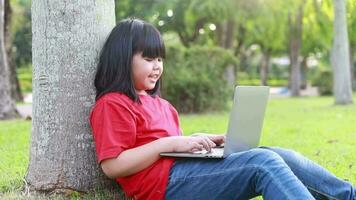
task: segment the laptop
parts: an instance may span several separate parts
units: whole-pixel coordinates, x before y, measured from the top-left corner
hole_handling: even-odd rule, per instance
[[[257,147],[259,143],[267,103],[269,95],[269,86],[236,86],[234,94],[234,99],[230,116],[228,126],[226,137],[224,145],[212,148],[210,152],[204,150],[191,153],[184,153],[168,152],[160,153],[161,156],[176,157],[203,158],[224,158],[233,153],[244,151]]]

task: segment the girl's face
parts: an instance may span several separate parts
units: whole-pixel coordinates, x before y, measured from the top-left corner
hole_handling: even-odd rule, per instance
[[[163,71],[163,59],[159,57],[155,58],[142,57],[142,51],[141,53],[137,53],[133,56],[132,65],[133,76],[134,84],[137,94],[147,95],[147,94],[146,90],[150,90],[154,89],[155,86]]]

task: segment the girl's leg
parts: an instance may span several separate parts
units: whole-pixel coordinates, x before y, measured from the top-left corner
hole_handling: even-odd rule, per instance
[[[281,148],[271,147],[260,147],[262,148],[270,150],[280,155],[287,164],[291,169],[296,176],[298,177],[314,196],[317,199],[327,199],[350,200],[356,200],[356,192],[354,187],[348,182],[341,180],[331,173],[314,162],[301,155],[301,154],[294,151]]]
[[[171,170],[165,198],[168,200],[179,200],[183,199],[187,200],[191,199],[198,200],[228,200],[233,199],[240,200],[249,199],[256,196],[261,195],[267,200],[293,200],[297,199],[304,200],[314,199],[313,197],[278,154],[266,149],[257,148],[247,151],[233,154],[224,159],[187,159],[177,160]]]

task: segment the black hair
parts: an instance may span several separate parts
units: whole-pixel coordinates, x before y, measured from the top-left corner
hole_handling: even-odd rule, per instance
[[[118,92],[126,94],[131,99],[136,102],[140,102],[139,98],[135,90],[132,75],[132,61],[134,54],[142,52],[143,57],[155,58],[160,57],[165,58],[165,48],[163,40],[158,30],[153,25],[138,19],[125,19],[127,20],[120,21],[113,29],[107,39],[101,51],[94,82],[96,90],[96,101],[105,94],[111,92]],[[147,93],[152,96],[158,95],[160,91],[160,80],[158,80],[155,86],[152,90],[148,90]]]

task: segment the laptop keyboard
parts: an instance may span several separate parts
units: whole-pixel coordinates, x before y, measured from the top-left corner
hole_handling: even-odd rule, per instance
[[[223,150],[225,149],[222,148],[212,148],[210,152],[209,152],[205,150],[193,152],[195,154],[208,154],[206,155],[210,154],[209,155],[211,154],[216,155],[214,154],[218,155],[222,155],[223,154]]]

